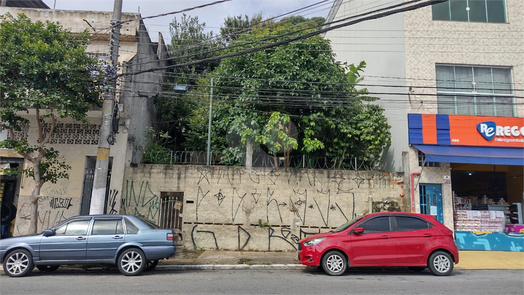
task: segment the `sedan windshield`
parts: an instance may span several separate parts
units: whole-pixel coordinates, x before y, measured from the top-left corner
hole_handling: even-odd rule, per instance
[[[343,231],[349,227],[362,219],[364,217],[360,217],[355,219],[354,219],[346,223],[345,223],[330,232],[339,232]]]

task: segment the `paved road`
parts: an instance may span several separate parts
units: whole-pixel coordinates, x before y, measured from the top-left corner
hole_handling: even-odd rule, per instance
[[[524,279],[522,270],[501,270],[491,271],[456,270],[451,277],[435,277],[428,272],[416,273],[404,269],[388,270],[351,270],[341,277],[331,277],[314,268],[302,270],[169,270],[160,268],[156,270],[137,277],[124,277],[116,270],[93,269],[85,270],[60,269],[52,274],[41,273],[35,270],[31,276],[20,278],[10,278],[4,275],[0,275],[0,291],[1,295],[20,294],[146,294],[299,294],[370,294],[476,294],[505,294],[523,294]]]

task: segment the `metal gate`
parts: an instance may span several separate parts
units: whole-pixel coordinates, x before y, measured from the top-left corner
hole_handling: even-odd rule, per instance
[[[161,192],[160,199],[161,199],[160,210],[159,226],[163,228],[179,230],[175,232],[182,232],[182,223],[183,201],[183,192]]]

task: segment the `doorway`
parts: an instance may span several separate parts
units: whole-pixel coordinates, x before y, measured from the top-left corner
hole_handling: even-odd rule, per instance
[[[420,214],[426,214],[436,216],[437,220],[442,223],[444,222],[443,217],[442,188],[442,184],[419,184],[420,198]]]

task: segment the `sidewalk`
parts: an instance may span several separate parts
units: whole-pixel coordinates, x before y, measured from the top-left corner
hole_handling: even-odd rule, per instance
[[[217,269],[248,268],[281,269],[295,269],[306,268],[297,262],[297,252],[269,252],[247,251],[208,250],[204,251],[190,251],[184,250],[167,260],[162,260],[158,265],[178,269]],[[455,267],[458,269],[477,270],[484,269],[509,269],[524,270],[524,252],[479,251],[459,251],[459,262]]]

